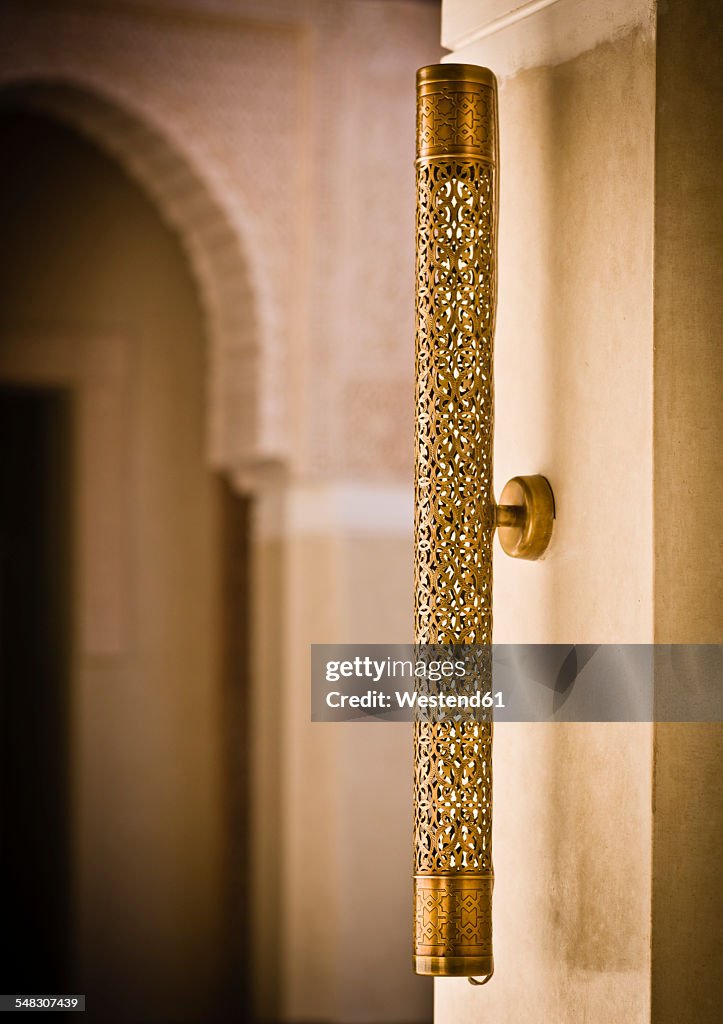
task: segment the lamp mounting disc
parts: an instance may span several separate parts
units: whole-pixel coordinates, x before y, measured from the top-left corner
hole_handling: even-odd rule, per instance
[[[529,560],[537,560],[544,554],[550,543],[555,515],[554,495],[547,479],[543,475],[517,476],[509,480],[501,493],[497,516],[497,531],[502,549],[511,557]]]

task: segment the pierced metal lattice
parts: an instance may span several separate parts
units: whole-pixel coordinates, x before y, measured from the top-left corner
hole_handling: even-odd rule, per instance
[[[492,474],[493,388],[492,383],[496,269],[497,170],[496,85],[486,68],[442,64],[418,72],[417,195],[415,562],[415,637],[417,644],[492,644],[492,542],[495,522]],[[490,974],[492,970],[491,921],[492,868],[491,849],[491,720],[416,720],[414,727],[415,783],[415,968],[420,973],[444,975]],[[477,661],[474,688],[491,690],[491,659],[483,654]]]

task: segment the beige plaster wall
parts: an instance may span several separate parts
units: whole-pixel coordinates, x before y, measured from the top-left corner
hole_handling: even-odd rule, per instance
[[[524,65],[543,66],[507,79],[500,93],[503,149],[500,322],[497,362],[497,481],[520,469],[512,458],[527,450],[553,483],[559,503],[556,535],[547,561],[539,567],[497,562],[496,601],[497,639],[571,639],[719,643],[722,632],[720,505],[714,481],[721,476],[721,281],[720,120],[721,24],[719,4],[658,4],[655,43],[644,19],[641,31],[626,34],[620,4],[602,4],[586,18],[585,4],[561,0],[535,15],[494,23],[505,5],[447,2],[446,33],[468,32],[457,57],[501,67],[503,75]],[[454,983],[437,984],[438,1021],[492,1020],[716,1020],[720,1011],[720,925],[721,726],[660,724],[639,726],[497,729],[495,756],[496,944],[498,972],[488,990],[472,994]],[[505,136],[521,136],[529,192],[505,221],[505,196],[517,179],[504,159]],[[606,13],[613,40],[562,63],[576,37],[591,39]],[[503,346],[510,316],[525,358],[513,369]],[[549,324],[556,325],[553,360],[536,355]],[[504,281],[525,279],[530,260],[539,268],[527,296]],[[548,223],[550,258],[542,260],[533,225]],[[597,266],[582,257],[591,228],[597,236]],[[508,988],[505,953],[519,963],[517,987]],[[560,153],[550,175],[539,175],[547,149]],[[529,828],[532,857],[508,808]],[[506,239],[516,248],[514,269],[505,262]],[[616,200],[597,224],[594,216],[617,191]],[[550,99],[541,105],[538,83],[546,82]],[[550,108],[566,111],[569,117],[550,118]],[[519,94],[521,109],[507,106]]]
[[[551,549],[541,563],[519,563],[495,554],[495,639],[499,642],[650,642],[653,628],[652,473],[652,343],[655,50],[652,32],[640,27],[562,61],[521,71],[500,81],[501,182],[498,326],[495,353],[496,412],[495,455],[496,491],[514,474],[542,472],[550,479],[557,499],[557,519]],[[646,725],[504,725],[495,730],[494,854],[496,871],[494,922],[495,977],[482,989],[454,980],[435,982],[435,1020],[441,1024],[544,1022],[641,1022],[649,1018],[652,727]],[[460,57],[495,67],[495,36],[468,45]]]
[[[723,378],[721,271],[723,265],[722,206],[719,183],[723,141],[723,125],[720,114],[721,41],[723,33],[718,5],[705,1],[692,6],[672,0],[661,7],[658,15],[656,123],[655,386],[654,452],[655,456],[655,557],[656,639],[668,643],[716,643],[721,641],[723,597],[723,534],[720,529],[720,503],[716,484],[723,470],[721,382]]]
[[[718,3],[688,4],[672,0],[659,8],[657,42],[657,95],[654,480],[655,484],[655,639],[664,643],[720,643],[723,639],[723,525],[718,482],[723,472],[721,385],[723,381],[723,280],[723,201],[719,184],[723,142],[720,96],[723,25]],[[723,905],[720,882],[720,838],[723,827],[723,797],[720,780],[723,751],[722,726],[668,724],[655,727],[652,1004],[655,1024],[691,1019],[704,1024],[718,1020],[723,999],[720,958],[723,943]],[[709,683],[719,688],[719,677]]]
[[[257,1000],[267,1016],[296,1021],[320,1020],[365,1024],[370,1021],[421,1022],[431,1019],[431,983],[413,976],[410,965],[411,841],[411,735],[409,726],[361,724],[328,725],[309,722],[309,642],[399,642],[411,639],[411,488],[309,485],[278,479],[265,481],[257,507],[256,575],[275,571],[283,578],[284,605],[273,607],[271,591],[257,607],[257,617],[279,617],[284,623],[284,643],[274,650],[258,631],[260,657],[267,672],[277,664],[280,680],[274,701],[256,701],[257,733],[275,739],[280,759],[276,797],[281,805],[263,806],[270,793],[267,779],[257,793],[257,819],[266,838],[256,837],[256,856],[266,864],[261,881],[279,900],[278,918],[270,920],[267,895],[258,892],[255,932],[264,944],[257,951]],[[257,741],[258,765],[264,764],[264,745]]]

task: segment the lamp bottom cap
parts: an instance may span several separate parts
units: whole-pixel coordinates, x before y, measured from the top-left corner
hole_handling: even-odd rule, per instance
[[[414,972],[419,975],[439,977],[469,977],[488,976],[492,974],[494,969],[492,956],[424,956],[414,955],[413,960]]]

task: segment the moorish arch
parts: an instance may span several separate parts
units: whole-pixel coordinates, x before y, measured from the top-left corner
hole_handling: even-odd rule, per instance
[[[208,347],[206,394],[206,450],[210,465],[227,474],[231,481],[245,488],[260,465],[277,464],[281,458],[280,425],[282,420],[277,316],[253,242],[254,232],[238,192],[208,160],[194,150],[193,139],[174,138],[152,109],[143,109],[129,96],[118,97],[76,77],[36,77],[0,81],[0,107],[37,112],[63,122],[85,136],[114,158],[155,203],[161,216],[176,232],[188,258],[199,292]]]

